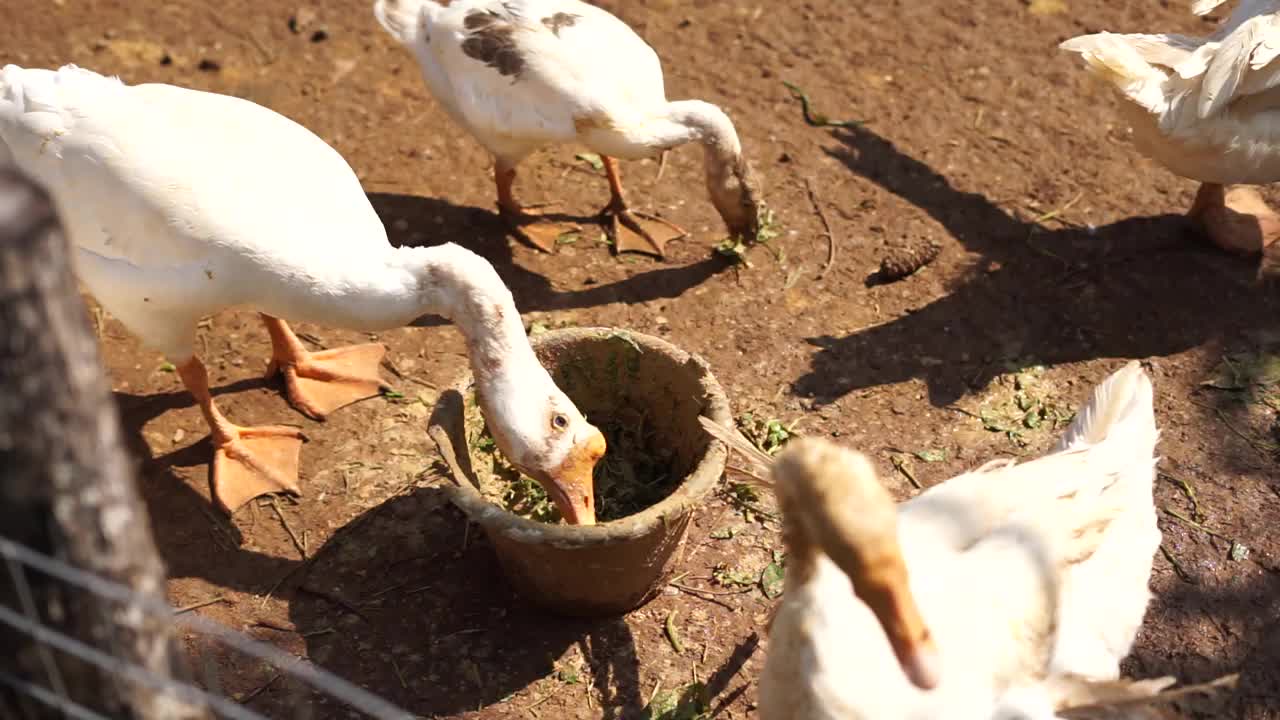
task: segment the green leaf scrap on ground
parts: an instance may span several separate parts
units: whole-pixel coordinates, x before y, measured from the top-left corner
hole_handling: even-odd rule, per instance
[[[771,240],[775,239],[781,235],[781,226],[778,222],[774,212],[770,209],[762,206],[757,209],[757,223],[758,229],[755,241],[767,245]],[[779,255],[779,262],[783,259]]]
[[[757,231],[754,238],[733,236],[725,238],[714,246],[716,252],[750,269],[752,266],[746,256],[747,249],[754,244],[759,244],[769,249],[779,263],[785,263],[785,253],[774,248],[770,242],[781,235],[781,226],[778,222],[774,212],[770,209],[761,205],[757,210]]]
[[[726,587],[749,587],[756,584],[756,577],[752,574],[746,571],[736,568],[731,568],[722,562],[714,568],[712,572],[712,579],[719,585]]]
[[[681,688],[657,693],[651,700],[642,716],[642,720],[706,720],[709,716],[709,708],[710,700],[707,696],[707,688],[702,682],[694,682]]]
[[[719,254],[729,258],[736,263],[740,263],[750,269],[752,266],[746,258],[746,245],[741,239],[730,237],[721,241],[714,246],[715,251]]]
[[[920,460],[928,463],[941,462],[947,460],[947,452],[942,449],[927,449],[920,451],[914,452],[913,455]]]
[[[985,430],[1004,434],[1011,442],[1020,448],[1029,445],[1026,433],[1044,431],[1054,432],[1068,424],[1074,417],[1074,412],[1061,406],[1040,387],[1040,378],[1044,371],[1044,366],[1034,365],[1019,369],[1016,364],[1008,364],[1010,372],[1003,377],[1012,385],[1012,395],[1007,399],[993,402],[993,406],[982,407],[976,414],[959,408],[953,408],[981,421]]]
[[[171,362],[165,361],[158,366],[159,371],[168,373],[172,373],[176,372],[176,367]]]
[[[775,554],[775,561],[766,566],[760,576],[760,586],[763,593],[768,599],[775,599],[783,593],[785,573],[784,559]]]
[[[761,495],[754,486],[740,482],[731,482],[722,492],[722,497],[736,510],[740,513],[744,521],[749,523],[777,518],[776,514],[761,507]]]
[[[1233,541],[1230,548],[1229,556],[1232,561],[1243,561],[1249,557],[1249,548],[1237,541]]]
[[[710,538],[718,540],[728,540],[734,538],[740,528],[727,526],[711,531]]]
[[[580,153],[575,156],[575,158],[589,164],[594,170],[599,171],[605,168],[601,156],[594,153]]]
[[[800,422],[799,418],[788,425],[784,425],[782,421],[776,418],[765,419],[757,417],[751,412],[740,414],[736,420],[737,427],[748,440],[763,452],[769,455],[775,455],[796,435],[795,428]]]

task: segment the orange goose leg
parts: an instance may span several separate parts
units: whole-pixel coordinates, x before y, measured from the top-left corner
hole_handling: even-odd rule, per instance
[[[379,365],[386,352],[386,347],[380,343],[362,344],[314,352],[308,351],[283,320],[263,314],[262,318],[271,337],[273,353],[267,372],[268,378],[280,372],[285,379],[287,397],[295,408],[314,419],[320,420],[341,407],[377,395],[388,386],[379,375]]]
[[[500,161],[495,166],[495,177],[500,213],[514,234],[524,241],[545,252],[554,252],[560,238],[572,233],[578,232],[581,228],[576,224],[553,221],[543,216],[539,210],[523,207],[515,198],[512,190],[516,174],[516,167],[509,167]]]
[[[226,512],[233,513],[252,499],[264,494],[285,492],[297,495],[301,493],[297,483],[300,447],[303,441],[302,432],[296,428],[279,426],[241,427],[233,424],[225,418],[216,406],[210,393],[206,368],[197,356],[176,367],[179,376],[198,404],[211,430],[211,439],[215,452],[210,478],[211,492],[216,504]]]

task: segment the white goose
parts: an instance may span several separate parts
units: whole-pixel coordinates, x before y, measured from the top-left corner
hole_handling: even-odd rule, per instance
[[[1107,32],[1071,38],[1060,46],[1083,57],[1090,70],[1121,93],[1123,116],[1131,124],[1138,149],[1175,173],[1202,183],[1190,213],[1217,245],[1237,253],[1256,253],[1272,246],[1280,235],[1280,219],[1251,188],[1237,188],[1226,194],[1223,186],[1236,183],[1263,184],[1280,180],[1280,124],[1273,111],[1280,96],[1280,3],[1275,0],[1242,0],[1236,10],[1216,32],[1204,39],[1175,34],[1116,34]],[[1226,0],[1195,0],[1192,11],[1200,15],[1207,14]],[[1263,264],[1280,265],[1279,246]]]
[[[282,318],[371,331],[403,326],[428,313],[456,321],[466,338],[484,413],[503,454],[544,485],[570,522],[594,523],[591,471],[605,449],[603,438],[553,382],[530,348],[511,294],[487,261],[456,245],[394,249],[352,170],[337,152],[300,124],[246,100],[160,84],[131,86],[72,65],[53,71],[6,66],[0,72],[0,151],[49,190],[76,249],[77,274],[103,306],[141,338],[171,358],[210,426],[216,455],[210,480],[217,503],[231,512],[260,493],[296,492],[300,431],[285,427],[239,427],[223,417],[211,397],[205,367],[193,351],[198,320],[230,306],[248,306],[261,312],[273,344],[272,368],[284,372],[289,400],[302,411],[317,417],[378,391],[382,345],[364,345],[317,352],[306,351]]]
[[[454,120],[466,128],[494,155],[499,210],[516,233],[539,248],[551,252],[558,236],[574,228],[553,222],[518,204],[511,191],[518,163],[537,149],[551,144],[580,142],[602,156],[613,197],[603,212],[609,219],[617,250],[663,254],[666,242],[687,235],[679,226],[629,210],[614,158],[640,159],[689,142],[701,142],[705,152],[706,183],[712,201],[732,234],[754,241],[758,232],[759,189],[730,118],[716,106],[699,100],[667,101],[661,64],[655,52],[621,20],[601,9],[577,0],[375,0],[374,12],[381,25],[415,55],[430,91]]]
[[[789,551],[786,587],[770,631],[768,655],[759,685],[762,720],[828,720],[1022,717],[1013,710],[1033,706],[1060,708],[1072,697],[1076,678],[1107,682],[1118,677],[1118,663],[1129,651],[1149,601],[1148,580],[1160,538],[1152,496],[1157,434],[1149,379],[1134,361],[1101,384],[1050,455],[1021,465],[999,460],[934,487],[896,508],[865,456],[818,439],[797,441],[774,461],[771,469]],[[704,419],[704,426],[745,454],[752,455],[751,445]],[[754,461],[759,469],[771,461],[755,450]]]

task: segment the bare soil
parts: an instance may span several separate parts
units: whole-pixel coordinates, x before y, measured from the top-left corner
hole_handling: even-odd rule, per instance
[[[1240,670],[1242,686],[1220,718],[1280,717],[1280,473],[1275,405],[1201,385],[1226,353],[1256,352],[1280,342],[1277,294],[1254,284],[1256,262],[1213,251],[1181,218],[1195,188],[1135,154],[1111,96],[1054,46],[1071,35],[1102,30],[1206,32],[1181,2],[1066,1],[1064,13],[1038,14],[1020,0],[760,3],[654,0],[602,1],[648,39],[664,60],[670,97],[708,99],[730,112],[764,181],[783,234],[737,267],[712,251],[723,230],[702,189],[699,150],[674,151],[660,183],[654,161],[624,167],[634,201],[693,230],[664,260],[616,256],[588,236],[547,256],[508,238],[495,214],[489,157],[431,101],[410,56],[378,28],[365,2],[132,0],[8,2],[0,26],[0,60],[32,67],[74,62],[136,82],[160,81],[240,95],[294,117],[334,145],[355,166],[396,243],[459,243],[489,258],[508,283],[529,323],[615,325],[661,336],[708,359],[738,411],[776,419],[867,451],[899,498],[917,493],[906,474],[927,486],[996,456],[1039,453],[1090,387],[1128,358],[1142,358],[1156,383],[1162,461],[1156,494],[1165,540],[1150,583],[1157,594],[1126,672],[1199,681]],[[100,317],[103,348],[179,607],[219,599],[195,611],[310,659],[427,718],[638,718],[696,680],[706,683],[718,718],[752,718],[769,601],[756,581],[781,546],[775,522],[720,497],[696,515],[681,585],[622,619],[571,622],[534,611],[509,589],[485,540],[436,490],[425,420],[436,393],[466,367],[460,334],[448,325],[380,333],[400,376],[388,374],[405,398],[368,400],[314,423],[288,407],[275,383],[260,379],[270,344],[251,312],[224,312],[201,328],[203,351],[224,410],[237,423],[297,423],[311,439],[302,452],[303,498],[254,503],[228,522],[209,503],[206,427],[175,375],[110,317]],[[346,717],[348,712],[268,668],[224,656],[191,637],[191,656],[232,694],[272,717]],[[517,192],[588,219],[608,199],[605,179],[561,147],[525,162]],[[890,248],[923,242],[941,246],[937,260],[900,282],[867,284]],[[783,81],[802,87],[823,114],[865,123],[849,130],[806,126]],[[1036,367],[1027,394],[1036,418],[1026,423],[1009,371]],[[302,326],[322,346],[364,341],[366,334]],[[670,615],[683,651],[663,631]],[[1244,560],[1229,557],[1233,542],[1249,549]],[[815,205],[832,225],[832,251]]]

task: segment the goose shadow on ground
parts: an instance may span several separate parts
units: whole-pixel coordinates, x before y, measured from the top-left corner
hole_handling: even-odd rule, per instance
[[[280,591],[293,594],[289,609],[292,633],[305,639],[305,655],[318,665],[419,716],[453,715],[508,701],[524,704],[530,700],[511,701],[510,696],[547,677],[556,677],[558,660],[572,645],[579,647],[607,717],[629,717],[644,704],[639,687],[639,662],[632,633],[621,617],[594,620],[555,617],[528,605],[508,586],[486,537],[449,503],[445,490],[427,485],[389,499],[338,529],[320,554],[293,576]],[[253,708],[272,717],[292,717],[301,704],[317,717],[343,716],[333,698],[287,677],[256,697]]]
[[[1231,673],[1241,674],[1237,691],[1185,703],[1191,717],[1270,717],[1280,696],[1280,685],[1273,671],[1280,661],[1280,616],[1275,601],[1280,588],[1280,578],[1275,569],[1263,566],[1265,572],[1251,573],[1248,580],[1222,583],[1203,578],[1175,579],[1174,587],[1157,595],[1150,606],[1134,652],[1122,664],[1122,676],[1148,678],[1171,676],[1183,683],[1206,682]],[[1179,642],[1173,646],[1187,645],[1183,651],[1175,655],[1143,649],[1151,644],[1142,637],[1149,634],[1168,635],[1181,638],[1221,634],[1226,638],[1227,647],[1212,653],[1199,652],[1196,645]],[[1169,643],[1160,640],[1156,645],[1168,647]]]
[[[139,485],[149,508],[157,543],[172,577],[199,577],[224,589],[289,598],[290,632],[279,636],[271,629],[255,631],[260,640],[303,641],[295,648],[320,666],[420,716],[451,715],[498,703],[557,672],[555,660],[576,645],[588,667],[593,689],[611,718],[639,717],[645,703],[639,684],[639,662],[632,632],[621,617],[588,620],[556,617],[528,605],[507,583],[484,533],[448,502],[447,492],[436,486],[417,487],[374,506],[337,529],[309,562],[272,556],[244,546],[245,537],[178,474],[179,469],[207,464],[212,451],[208,439],[154,457],[141,430],[151,418],[192,403],[184,390],[144,395],[116,392],[131,455],[139,460]],[[250,699],[250,707],[271,717],[346,717],[336,699],[286,675],[272,680],[277,673],[199,635],[192,640],[196,674],[207,687],[267,687]],[[260,388],[271,381],[249,378],[214,389],[215,396]]]
[[[683,266],[662,265],[615,282],[595,284],[576,290],[557,290],[546,277],[523,267],[515,261],[512,244],[520,241],[511,239],[504,223],[497,214],[480,208],[455,205],[441,199],[390,193],[369,193],[368,197],[387,227],[390,240],[394,246],[424,246],[454,242],[479,254],[492,264],[512,292],[520,312],[577,309],[617,303],[633,303],[676,298],[715,275],[732,267],[731,261],[710,251],[705,259]],[[604,247],[587,251],[616,262]],[[586,227],[597,221],[593,218],[570,217]],[[582,260],[579,253],[571,262],[593,262],[597,259]]]
[[[639,685],[639,662],[632,632],[621,617],[587,620],[555,617],[528,605],[508,584],[483,533],[450,504],[442,487],[417,487],[373,507],[339,528],[308,562],[277,557],[243,546],[244,537],[174,470],[206,463],[212,451],[207,439],[152,459],[140,431],[128,434],[130,450],[141,461],[140,483],[162,554],[172,577],[196,576],[223,588],[288,598],[290,629],[279,637],[271,624],[252,633],[262,640],[303,643],[292,647],[320,666],[419,716],[452,715],[499,703],[557,671],[556,660],[576,644],[589,670],[594,689],[611,718],[638,717],[645,703]],[[271,717],[347,717],[341,703],[327,693],[252,660],[208,638],[193,635],[189,653],[206,688],[258,686],[248,706]],[[144,397],[118,393],[116,399],[129,415],[127,427],[191,401],[180,391]],[[215,392],[233,392],[262,384],[250,379]]]
[[[1254,265],[1208,249],[1181,215],[1128,218],[1098,228],[1052,227],[1015,218],[985,196],[956,189],[944,176],[867,128],[854,128],[833,133],[843,146],[826,151],[853,171],[920,208],[982,260],[952,292],[889,322],[842,337],[826,335],[807,339],[817,350],[810,371],[794,382],[793,391],[820,404],[830,403],[853,391],[918,378],[925,379],[933,405],[946,406],[971,390],[980,390],[1011,364],[1057,364],[1098,358],[1161,356],[1183,351],[1220,336],[1225,328],[1271,322],[1261,305],[1277,305],[1253,280]]]

